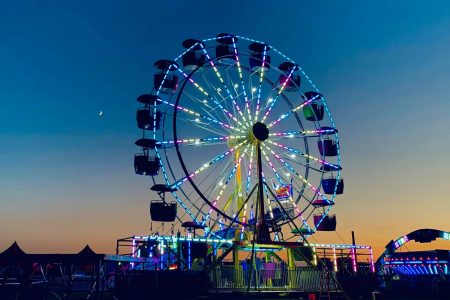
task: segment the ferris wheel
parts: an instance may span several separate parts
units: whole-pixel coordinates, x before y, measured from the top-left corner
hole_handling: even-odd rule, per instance
[[[336,200],[336,196],[343,193],[344,183],[341,174],[341,164],[338,131],[323,96],[317,87],[298,64],[267,43],[232,34],[220,34],[216,37],[202,40],[188,39],[181,44],[186,49],[173,60],[162,59],[155,62],[154,87],[150,94],[140,95],[137,100],[144,106],[137,110],[137,124],[144,134],[135,144],[143,149],[134,159],[135,173],[152,176],[153,188],[162,198],[151,203],[151,213],[153,221],[170,222],[176,220],[186,226],[204,229],[205,236],[213,235],[231,238],[243,237],[248,232],[254,232],[260,241],[277,240],[288,240],[296,236],[303,239],[320,230],[331,231],[336,228],[336,217],[329,214]]]

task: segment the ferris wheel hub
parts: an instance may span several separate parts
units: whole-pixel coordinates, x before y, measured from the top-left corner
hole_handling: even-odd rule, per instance
[[[269,136],[269,130],[266,124],[265,124],[261,122],[256,122],[253,126],[252,128],[253,134],[256,138],[257,139],[262,142],[263,141],[267,140]]]

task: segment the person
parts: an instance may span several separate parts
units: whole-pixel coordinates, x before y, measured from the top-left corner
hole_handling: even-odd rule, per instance
[[[247,271],[248,267],[247,261],[245,259],[240,262],[240,266],[241,265],[243,271],[242,272],[244,279],[243,277],[244,285],[247,286],[248,280],[248,275],[250,274],[246,273],[249,271]]]

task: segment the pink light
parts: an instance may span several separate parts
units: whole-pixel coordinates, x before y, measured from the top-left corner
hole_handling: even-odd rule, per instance
[[[294,153],[307,157],[323,164],[327,165],[331,167],[335,167],[337,166],[321,159],[317,158],[313,156],[304,154],[299,151],[295,150],[296,149],[291,148],[279,143],[268,140],[269,143]]]
[[[354,273],[358,272],[357,271],[357,266],[356,257],[355,248],[352,248],[351,255],[352,253],[352,268]]]
[[[297,172],[287,163],[277,154],[270,149],[268,148],[273,155],[280,161],[285,165],[298,176],[302,179],[303,182],[307,183],[310,188],[316,192],[324,199],[326,199],[326,197],[322,194],[321,194],[319,190],[308,182]]]
[[[256,121],[258,116],[259,116],[260,105],[261,95],[261,88],[262,82],[264,75],[264,71],[266,58],[267,50],[266,52],[267,47],[265,45],[264,47],[263,58],[261,74],[260,73],[260,78],[258,94],[256,109],[255,117],[255,121]]]
[[[301,212],[294,201],[293,200],[291,196],[289,199],[294,207],[306,228],[310,229],[303,216]],[[281,183],[282,183],[281,178],[279,174],[274,167],[272,163],[263,149],[262,151],[266,160],[268,161],[269,165],[273,171],[280,182]],[[272,149],[267,148],[270,150]]]
[[[189,82],[190,82],[207,97],[209,98],[221,108],[224,112],[227,115],[236,122],[241,125],[242,125],[236,118],[217,101],[212,97],[197,83],[191,78],[189,78]],[[179,68],[176,69],[186,78],[190,77],[189,76]]]
[[[372,247],[369,248],[370,253],[370,257],[371,271],[373,273],[375,273],[375,268],[374,264],[373,255]]]
[[[132,257],[135,257],[135,253],[136,245],[135,237],[133,235],[132,244]],[[134,266],[134,263],[132,261],[131,265],[133,269]]]
[[[280,95],[283,91],[287,83],[291,78],[292,75],[295,70],[293,67],[286,79],[283,83],[277,94],[276,98],[274,99],[266,112],[263,117],[261,122],[264,122],[267,117],[271,111]]]
[[[286,118],[296,111],[300,109],[310,103],[314,100],[314,98],[305,102],[293,109],[288,113],[280,117],[275,121],[269,124],[268,127],[269,128],[277,124],[282,120]]]

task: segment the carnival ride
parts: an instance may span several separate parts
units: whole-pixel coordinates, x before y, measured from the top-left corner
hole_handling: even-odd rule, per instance
[[[450,261],[450,250],[436,250],[412,251],[400,252],[401,248],[409,242],[414,241],[420,243],[430,243],[437,239],[450,240],[450,232],[433,229],[420,229],[414,231],[388,243],[385,250],[380,257],[377,262],[380,266],[380,270],[387,274],[404,276],[405,277],[430,276],[437,275],[450,278],[450,273],[448,269]]]
[[[205,230],[204,237],[227,236],[243,239],[245,234],[254,233],[256,242],[302,240],[319,230],[334,230],[336,226],[335,216],[328,215],[338,195],[342,194],[344,185],[341,172],[338,132],[322,94],[300,66],[269,44],[234,35],[220,34],[216,38],[201,40],[188,39],[182,43],[186,50],[173,60],[158,60],[155,64],[154,87],[152,93],[139,96],[137,100],[145,106],[137,110],[137,124],[144,134],[136,143],[143,151],[135,156],[136,174],[152,176],[154,190],[158,192],[162,199],[151,203],[152,220],[158,221],[188,223]],[[163,196],[169,192],[177,202],[168,203]],[[184,210],[181,214],[176,214],[176,203]]]
[[[144,106],[137,110],[137,125],[142,131],[142,137],[134,143],[142,149],[134,158],[135,173],[152,177],[151,189],[159,194],[159,199],[150,202],[150,211],[152,220],[151,235],[118,239],[117,254],[121,246],[129,245],[133,256],[158,257],[155,269],[192,269],[195,260],[218,266],[228,254],[233,253],[234,270],[242,269],[242,252],[251,253],[251,264],[256,270],[257,253],[264,253],[266,264],[275,259],[282,262],[279,253],[285,249],[289,268],[295,268],[295,261],[302,261],[307,265],[312,265],[314,252],[307,239],[317,231],[334,231],[336,227],[336,216],[330,214],[338,195],[343,194],[344,186],[341,163],[338,131],[322,93],[299,65],[268,43],[240,36],[223,33],[215,37],[202,40],[188,39],[182,43],[185,50],[173,60],[162,59],[155,62],[154,86],[151,93],[141,95],[136,100]],[[338,249],[347,249],[347,257],[355,257],[357,245]],[[336,265],[336,246],[330,245],[334,252],[334,264]],[[157,228],[153,228],[153,222],[158,222]],[[180,234],[184,227],[186,235]]]
[[[425,244],[430,244],[438,239],[446,240],[450,240],[450,232],[427,228],[413,231],[389,242],[386,246],[385,250],[376,262],[380,282],[386,294],[399,295],[406,295],[412,297],[420,295],[435,299],[447,299],[450,292],[450,274],[449,270],[450,258],[450,250],[446,249],[434,249],[423,245],[419,248],[425,248],[418,251],[416,243]]]

